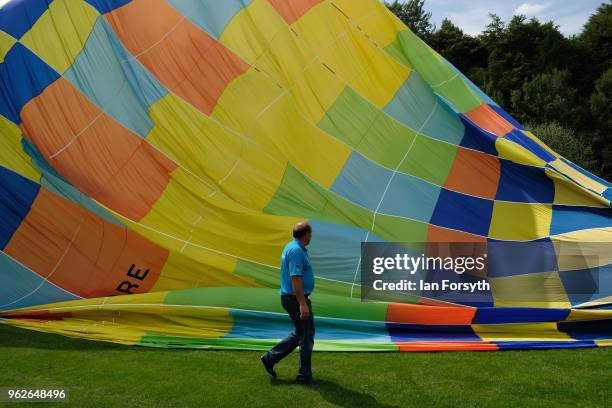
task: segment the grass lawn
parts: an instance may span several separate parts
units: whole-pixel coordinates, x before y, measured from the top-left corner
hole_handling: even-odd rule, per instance
[[[297,354],[291,356],[277,366],[279,380],[272,380],[260,367],[259,352],[150,349],[73,339],[0,325],[0,387],[68,387],[70,394],[70,403],[21,403],[4,405],[15,406],[140,407],[308,407],[331,406],[363,408],[371,407],[450,406],[534,406],[603,407],[612,405],[612,348],[564,350],[487,352],[402,353],[314,353],[313,363],[316,385],[310,388],[291,384],[296,372]]]

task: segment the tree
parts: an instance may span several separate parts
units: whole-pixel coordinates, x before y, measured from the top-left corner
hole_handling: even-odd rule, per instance
[[[553,122],[548,124],[530,125],[528,127],[537,137],[552,149],[567,159],[592,173],[597,175],[601,174],[601,168],[598,164],[594,153],[589,141],[576,135],[573,131]]]
[[[429,35],[427,39],[428,44],[465,74],[471,77],[472,70],[482,66],[486,63],[487,56],[484,48],[479,40],[466,34],[449,20],[445,19],[442,23],[440,29]]]
[[[566,126],[573,127],[576,117],[574,107],[576,103],[576,91],[570,85],[568,72],[555,69],[550,72],[537,75],[530,81],[524,83],[520,89],[512,91],[511,102],[512,111],[520,122],[526,123],[531,122],[549,123],[556,122]]]
[[[604,168],[605,176],[612,176],[612,68],[609,68],[595,84],[595,90],[590,99],[590,108],[596,131],[596,136],[595,138],[598,149],[599,156]]]
[[[600,75],[612,59],[612,3],[608,2],[603,4],[597,9],[596,13],[591,16],[585,25],[582,33],[581,38],[594,53],[595,61],[600,69],[599,73]]]
[[[398,0],[394,0],[393,3],[385,3],[388,9],[392,12],[417,35],[422,38],[425,38],[435,30],[435,26],[431,22],[432,13],[425,11],[424,6],[425,0],[409,0],[405,2],[401,2]]]

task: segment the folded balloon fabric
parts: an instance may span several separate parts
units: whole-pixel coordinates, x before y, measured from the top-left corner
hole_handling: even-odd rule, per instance
[[[73,337],[155,347],[266,349],[290,330],[290,323],[279,303],[279,256],[295,222],[308,219],[315,231],[309,252],[317,280],[312,300],[317,327],[316,350],[367,351],[486,350],[612,346],[612,250],[594,254],[598,262],[579,268],[571,261],[543,270],[526,265],[485,276],[492,288],[477,305],[416,296],[408,303],[361,302],[359,269],[361,242],[535,242],[553,247],[566,243],[608,243],[612,241],[612,186],[553,152],[400,22],[379,0],[84,0],[12,0],[0,13],[0,323]],[[587,280],[597,281],[597,290],[587,295],[574,290]],[[517,296],[537,287],[546,289],[527,301]]]

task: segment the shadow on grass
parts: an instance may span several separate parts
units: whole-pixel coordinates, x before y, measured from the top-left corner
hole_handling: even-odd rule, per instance
[[[322,379],[315,379],[313,385],[308,388],[318,393],[328,402],[342,407],[351,408],[358,406],[361,408],[400,408],[398,406],[382,404],[372,396],[355,390],[348,389],[333,381]],[[275,378],[271,378],[270,382],[272,386],[294,385],[294,381]]]

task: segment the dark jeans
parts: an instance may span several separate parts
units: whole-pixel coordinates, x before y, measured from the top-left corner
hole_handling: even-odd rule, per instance
[[[306,300],[310,311],[310,315],[308,319],[302,320],[300,316],[299,303],[295,296],[281,296],[281,303],[283,307],[289,315],[294,325],[294,331],[291,333],[265,354],[265,358],[270,362],[276,364],[294,350],[299,344],[300,350],[300,362],[298,379],[305,379],[307,380],[312,378],[311,365],[311,357],[314,344],[315,327],[311,302],[307,296]]]

